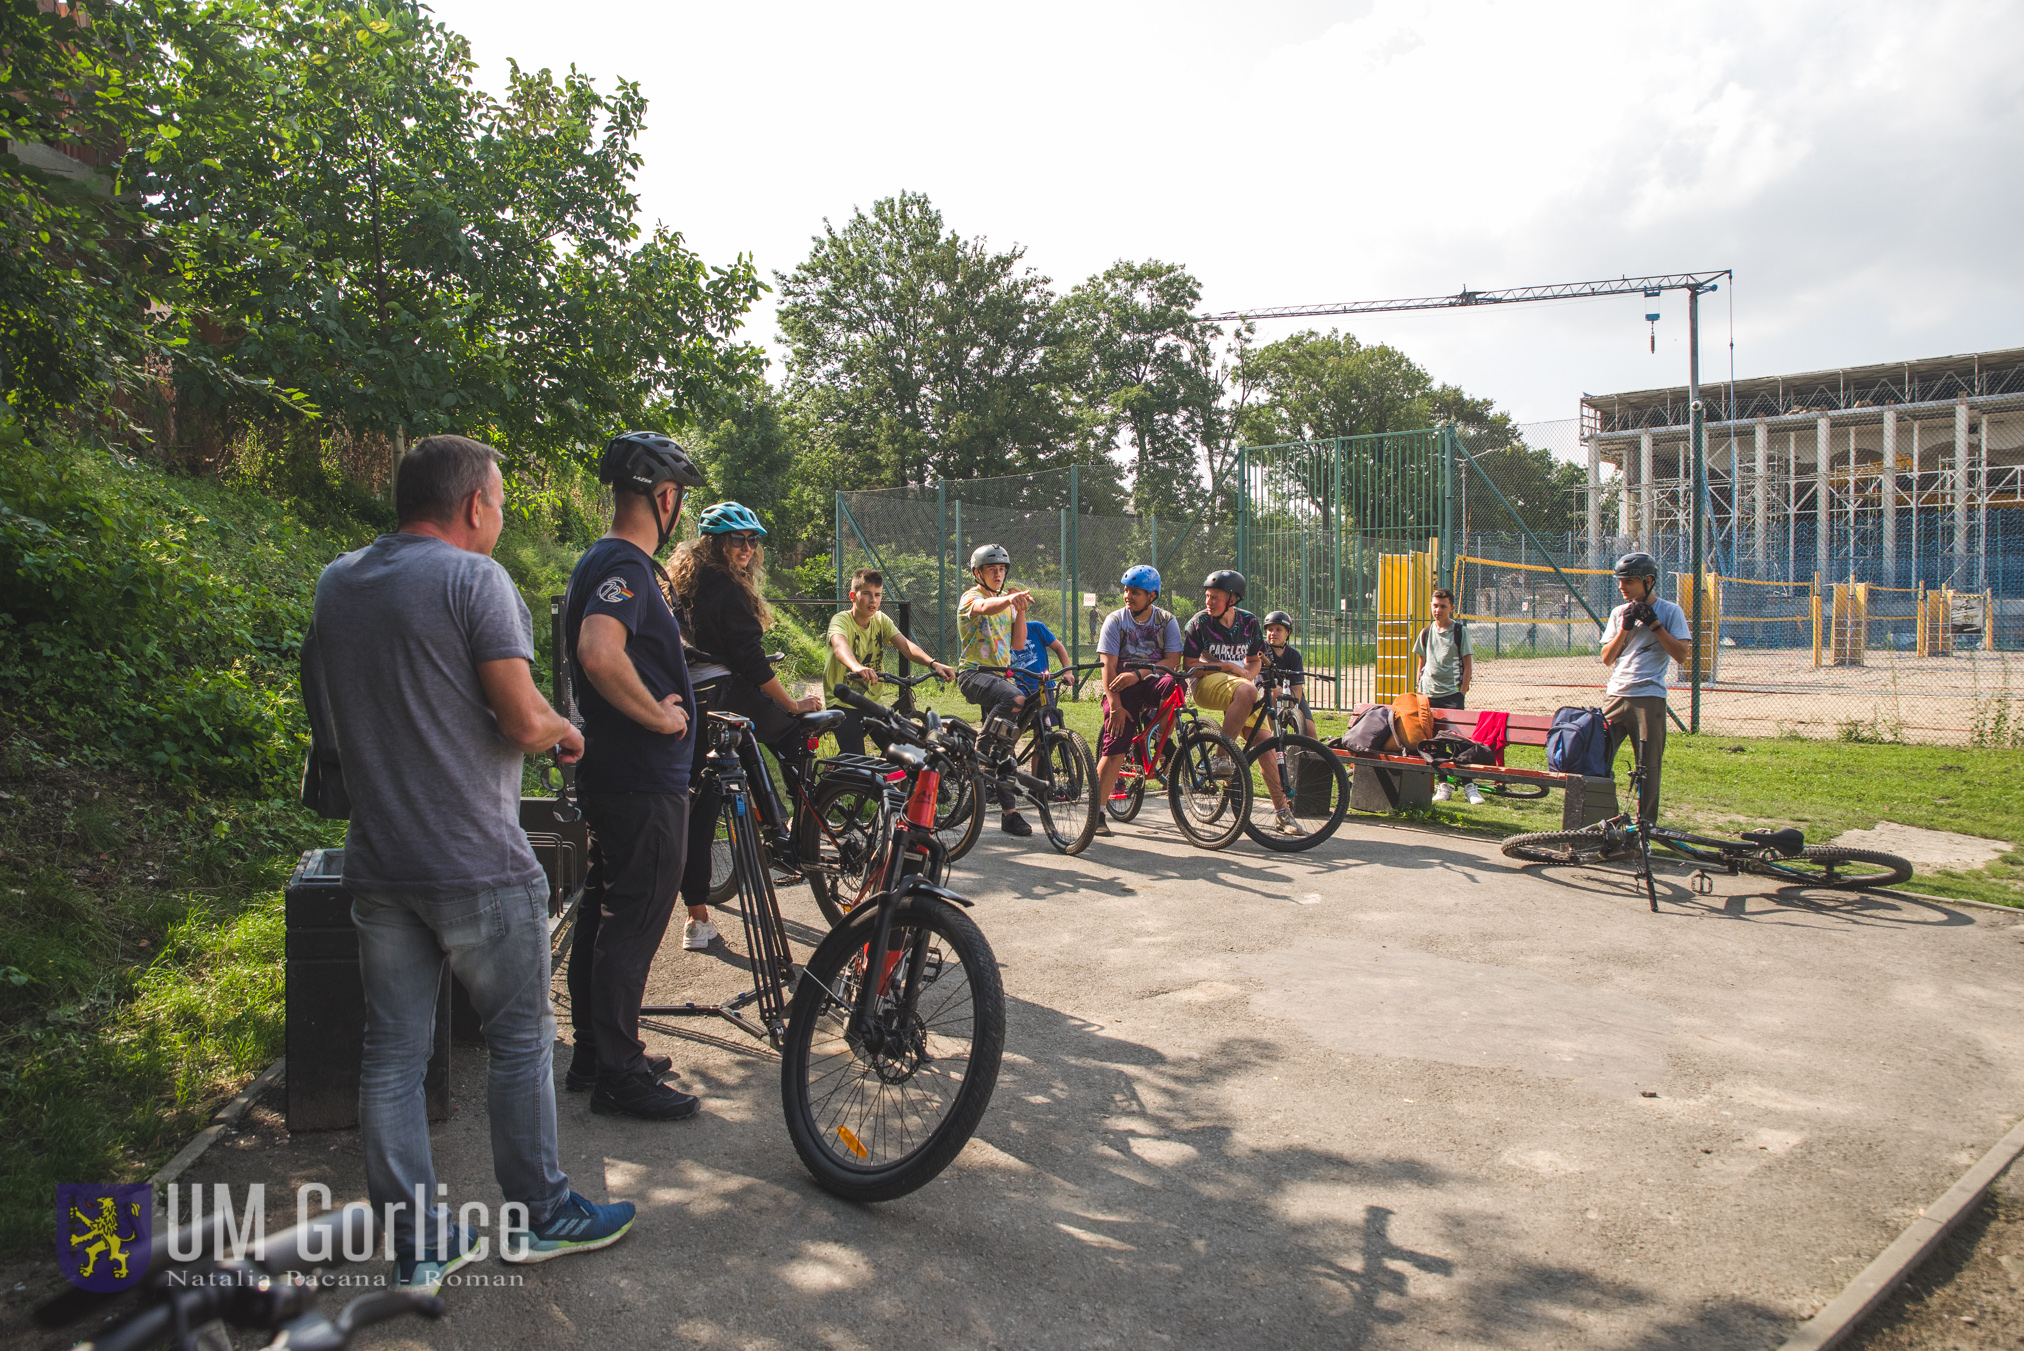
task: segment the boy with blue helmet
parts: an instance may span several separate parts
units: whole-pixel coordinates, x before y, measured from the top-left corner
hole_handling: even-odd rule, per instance
[[[1127,604],[1106,617],[1096,645],[1102,667],[1106,709],[1098,747],[1098,802],[1106,805],[1133,740],[1144,718],[1162,704],[1174,688],[1174,676],[1124,669],[1128,664],[1145,663],[1178,672],[1184,640],[1176,617],[1156,604],[1162,584],[1159,572],[1146,564],[1128,568],[1120,580]],[[1097,835],[1111,835],[1107,821],[1099,813]]]

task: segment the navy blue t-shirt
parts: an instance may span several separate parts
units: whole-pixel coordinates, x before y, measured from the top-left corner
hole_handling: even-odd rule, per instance
[[[596,542],[580,559],[570,579],[565,606],[565,642],[575,676],[572,687],[582,716],[585,751],[578,768],[577,783],[580,792],[687,794],[695,743],[694,694],[683,653],[680,627],[661,590],[659,570],[647,554],[629,541],[607,537]],[[583,673],[576,657],[582,622],[587,615],[607,615],[623,623],[629,634],[626,651],[645,688],[657,701],[677,692],[692,720],[690,732],[680,737],[648,730],[607,701]]]

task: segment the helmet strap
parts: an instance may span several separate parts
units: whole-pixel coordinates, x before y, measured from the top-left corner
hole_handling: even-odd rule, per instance
[[[648,504],[654,516],[657,530],[657,542],[654,554],[657,558],[665,549],[681,511],[685,491],[681,485],[676,484],[673,505],[666,520],[662,521],[658,499],[658,486],[648,494]]]

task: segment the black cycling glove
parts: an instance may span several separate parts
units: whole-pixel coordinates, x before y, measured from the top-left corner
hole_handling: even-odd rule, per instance
[[[1654,607],[1648,602],[1639,602],[1633,605],[1625,617],[1625,628],[1633,628],[1642,624],[1657,628],[1659,621]]]

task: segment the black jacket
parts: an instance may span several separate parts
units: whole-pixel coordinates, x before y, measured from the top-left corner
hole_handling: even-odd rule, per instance
[[[763,630],[748,603],[744,590],[734,578],[721,569],[706,567],[699,571],[697,594],[685,600],[685,612],[681,617],[684,636],[701,658],[712,659],[732,671],[734,675],[756,687],[765,685],[776,674],[767,658]]]

